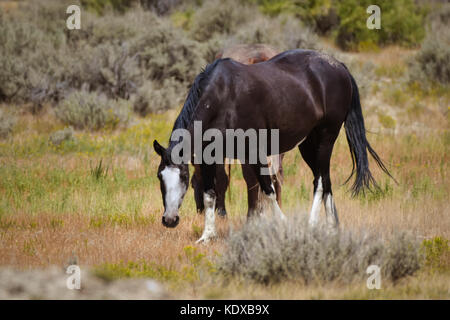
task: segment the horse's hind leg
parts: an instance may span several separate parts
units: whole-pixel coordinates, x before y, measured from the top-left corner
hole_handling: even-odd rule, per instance
[[[320,175],[322,179],[323,189],[323,199],[325,207],[326,216],[327,224],[333,227],[337,227],[339,224],[338,216],[333,197],[332,192],[330,174],[330,164],[331,156],[335,141],[337,137],[339,130],[337,133],[329,132],[325,132],[322,140],[319,147],[318,158],[319,167]]]
[[[320,207],[322,202],[324,202],[328,225],[335,226],[339,225],[338,217],[332,194],[330,175],[330,160],[334,144],[339,132],[339,128],[335,128],[331,130],[329,128],[315,129],[299,147],[302,156],[314,174],[314,197],[309,220],[310,225],[315,225],[319,221]]]
[[[261,173],[262,164],[253,164],[252,167],[253,171],[257,178],[260,186],[262,190],[262,199],[264,203],[264,207],[268,207],[272,212],[275,215],[283,219],[286,218],[281,210],[276,198],[275,190],[272,183],[272,179],[270,175],[266,175]]]
[[[217,199],[216,200],[216,205],[217,211],[219,216],[224,217],[226,216],[227,212],[226,213],[225,202],[226,190],[227,190],[229,183],[229,179],[227,174],[225,170],[225,165],[223,164],[216,164],[216,189],[215,187]]]

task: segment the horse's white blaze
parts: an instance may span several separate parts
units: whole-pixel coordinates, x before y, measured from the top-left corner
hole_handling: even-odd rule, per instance
[[[316,225],[319,219],[320,210],[320,206],[322,201],[323,193],[322,178],[320,177],[319,176],[317,188],[314,194],[314,197],[312,206],[310,214],[309,224],[312,225]]]
[[[216,197],[212,196],[207,193],[204,193],[203,199],[204,197],[205,215],[205,222],[203,234],[199,240],[197,240],[197,243],[202,242],[208,242],[208,241],[216,236],[215,225],[215,205]]]
[[[332,193],[331,195],[330,193],[326,195],[325,200],[325,208],[327,219],[328,224],[332,226],[337,226],[339,223],[337,211],[333,198]]]
[[[180,169],[175,167],[165,167],[161,172],[163,182],[165,186],[165,201],[166,203],[165,214],[172,214],[176,213],[181,203],[183,196],[186,191],[186,186],[181,182],[180,175]]]

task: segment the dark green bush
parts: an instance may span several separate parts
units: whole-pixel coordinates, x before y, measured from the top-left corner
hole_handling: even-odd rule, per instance
[[[354,0],[339,1],[338,14],[341,20],[337,30],[336,39],[337,43],[341,48],[355,50],[381,45],[397,44],[405,46],[414,46],[418,45],[425,35],[424,26],[424,11],[415,5],[413,0],[403,0],[395,1],[383,0],[376,3],[381,8],[381,29],[375,29],[371,30],[367,28],[366,23],[369,14],[366,13],[366,8],[374,2],[367,0],[358,1]]]
[[[350,50],[368,49],[391,44],[397,44],[405,46],[417,46],[424,37],[424,21],[425,11],[412,0],[401,0],[397,1],[381,0],[375,3],[370,0],[320,0],[306,1],[284,0],[248,0],[247,2],[257,3],[263,12],[273,16],[282,13],[292,13],[298,17],[315,31],[321,34],[330,34],[334,36],[337,44],[343,49]],[[369,15],[365,10],[372,4],[378,5],[381,10],[381,30],[371,30],[366,27],[366,22]]]
[[[425,255],[425,265],[433,272],[444,272],[450,270],[450,249],[449,240],[442,237],[435,237],[431,239],[427,239],[422,242],[422,249]]]

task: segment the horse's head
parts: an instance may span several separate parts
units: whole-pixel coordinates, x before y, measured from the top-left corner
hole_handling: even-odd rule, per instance
[[[164,213],[162,219],[162,224],[166,227],[172,228],[177,226],[179,222],[179,218],[178,211],[188,187],[189,179],[189,171],[188,164],[174,164],[171,159],[171,155],[169,151],[163,147],[155,140],[153,144],[155,151],[162,158],[158,169],[157,176],[160,181],[160,185],[164,207]]]

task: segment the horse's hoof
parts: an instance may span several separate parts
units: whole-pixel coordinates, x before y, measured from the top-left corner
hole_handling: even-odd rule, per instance
[[[199,238],[196,242],[196,244],[203,243],[201,244],[206,244],[210,242],[210,240],[211,240],[217,236],[215,232],[214,233],[208,234],[203,234],[200,239]]]
[[[225,218],[227,215],[227,213],[225,209],[223,208],[221,208],[217,210],[218,216],[223,217],[221,218]]]

